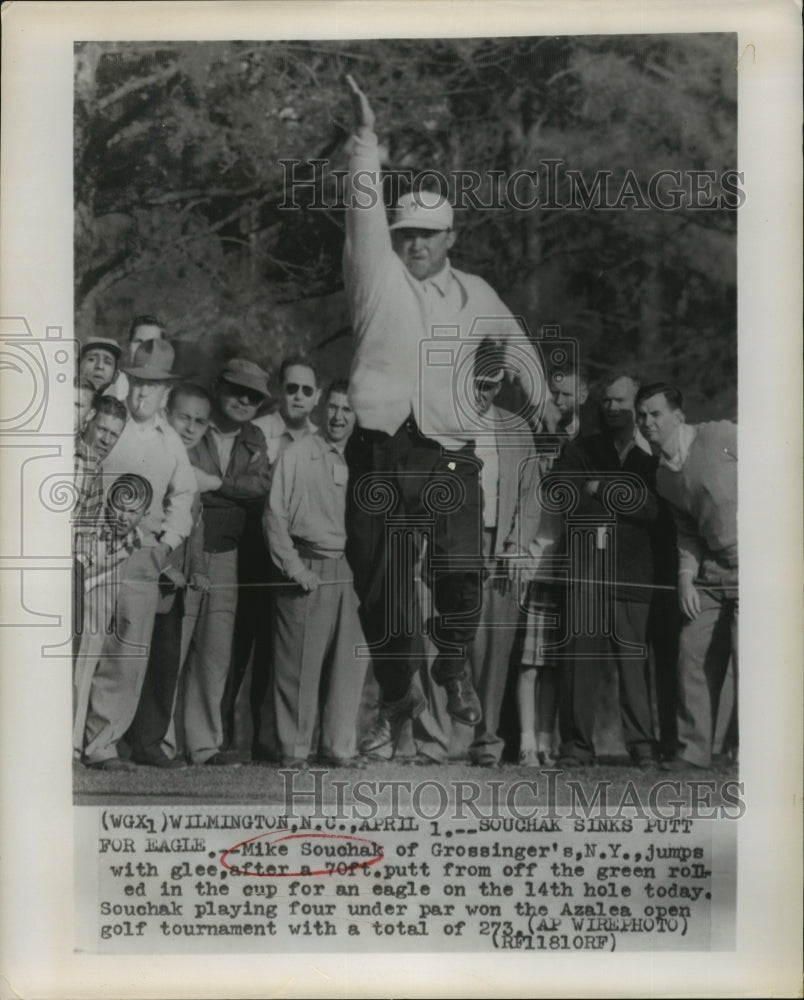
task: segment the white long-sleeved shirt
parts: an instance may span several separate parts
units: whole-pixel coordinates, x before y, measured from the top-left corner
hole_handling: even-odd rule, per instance
[[[153,546],[158,540],[176,548],[190,533],[193,524],[192,513],[193,498],[197,491],[197,483],[183,443],[176,432],[160,414],[152,420],[140,425],[130,417],[120,437],[103,464],[104,487],[107,492],[115,476],[125,473],[138,473],[150,482],[153,490],[153,499],[150,511],[139,525],[144,546]]]
[[[447,448],[456,448],[473,439],[473,358],[476,345],[487,336],[498,343],[517,339],[517,352],[509,351],[508,364],[517,372],[529,401],[539,407],[546,389],[540,359],[516,320],[485,280],[447,265],[442,272],[424,281],[416,279],[393,250],[383,199],[376,135],[364,132],[353,137],[350,164],[351,189],[347,199],[344,275],[356,346],[350,380],[350,401],[361,426],[393,434],[412,413],[422,432]]]

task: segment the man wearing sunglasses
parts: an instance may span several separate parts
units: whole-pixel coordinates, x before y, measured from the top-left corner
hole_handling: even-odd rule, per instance
[[[315,432],[317,428],[309,418],[320,398],[317,373],[311,361],[303,355],[292,355],[283,360],[278,373],[280,388],[279,408],[275,412],[257,417],[253,423],[264,433],[269,459],[273,465],[279,454],[288,443]]]
[[[479,462],[474,449],[476,434],[471,426],[472,388],[472,364],[459,368],[457,356],[471,360],[481,330],[499,344],[518,342],[519,352],[504,350],[506,374],[519,379],[526,401],[539,413],[546,393],[541,363],[513,316],[485,280],[452,267],[448,255],[455,242],[452,207],[442,195],[422,190],[403,195],[389,227],[383,200],[379,149],[370,102],[351,77],[347,77],[356,125],[351,141],[344,255],[344,276],[356,347],[350,379],[350,400],[359,424],[347,447],[350,478],[347,551],[361,603],[362,620],[383,702],[376,725],[359,744],[365,754],[396,743],[405,720],[423,711],[423,700],[410,685],[416,662],[411,634],[418,618],[412,591],[416,553],[411,551],[391,565],[386,519],[390,513],[396,523],[425,524],[430,532],[430,582],[435,610],[430,633],[439,651],[432,666],[433,679],[446,689],[448,711],[455,721],[471,727],[479,723],[483,713],[468,670],[467,656],[477,630],[482,602],[482,506]],[[427,362],[428,343],[448,339],[439,357]],[[454,491],[461,499],[456,505],[445,501]]]
[[[210,424],[203,438],[188,454],[197,476],[203,505],[204,545],[211,588],[201,596],[198,617],[187,659],[184,712],[186,752],[193,764],[229,764],[231,759],[222,753],[224,741],[222,701],[231,662],[238,588],[238,546],[246,521],[248,503],[262,502],[269,488],[270,470],[263,434],[251,423],[260,405],[269,397],[267,373],[248,359],[232,358],[220,374],[213,389],[214,405]]]

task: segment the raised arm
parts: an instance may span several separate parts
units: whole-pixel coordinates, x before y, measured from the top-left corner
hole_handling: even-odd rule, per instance
[[[375,115],[367,97],[357,84],[351,74],[346,74],[345,78],[350,92],[352,103],[355,127],[355,134],[362,135],[374,132]]]
[[[383,260],[392,250],[383,196],[377,136],[374,132],[375,116],[367,97],[350,75],[345,78],[348,84],[354,115],[354,131],[350,147],[346,219],[346,240],[344,250],[344,270],[347,289],[358,295],[365,294],[364,290],[383,265]]]

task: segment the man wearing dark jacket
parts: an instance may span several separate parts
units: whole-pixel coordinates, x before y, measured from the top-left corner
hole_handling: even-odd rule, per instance
[[[634,763],[643,768],[656,767],[656,748],[651,711],[647,645],[647,626],[652,593],[660,567],[659,549],[662,535],[673,531],[669,513],[659,503],[655,490],[657,461],[634,425],[634,400],[639,386],[631,375],[616,375],[604,386],[602,404],[604,431],[567,445],[555,470],[566,475],[580,492],[575,515],[589,520],[595,552],[587,551],[575,566],[572,587],[573,606],[580,614],[572,629],[576,633],[572,659],[561,668],[560,697],[561,756],[557,766],[571,767],[589,764],[594,758],[593,735],[602,658],[615,658],[619,673],[620,706],[624,740]]]
[[[197,622],[188,654],[184,709],[184,725],[187,754],[194,764],[225,764],[229,761],[221,752],[224,736],[221,705],[232,656],[232,644],[237,598],[237,548],[246,520],[246,504],[266,495],[269,486],[270,470],[264,436],[251,422],[261,402],[268,396],[268,374],[251,361],[234,357],[227,365],[217,380],[214,391],[215,405],[209,429],[196,447],[189,452],[202,495],[205,549],[211,586],[201,599]]]

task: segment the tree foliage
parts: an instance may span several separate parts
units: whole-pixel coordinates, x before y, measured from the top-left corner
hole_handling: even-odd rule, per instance
[[[133,312],[157,312],[201,366],[239,349],[273,367],[286,349],[324,344],[341,368],[349,358],[348,323],[341,282],[342,212],[335,206],[336,170],[343,169],[351,116],[342,75],[352,72],[372,97],[389,170],[477,171],[485,178],[475,193],[484,205],[493,200],[494,179],[529,170],[543,173],[543,160],[561,161],[558,203],[569,203],[568,169],[590,182],[599,171],[609,171],[614,195],[630,171],[643,194],[659,170],[714,171],[717,179],[736,166],[736,42],[734,36],[711,34],[331,42],[81,43],[76,48],[75,113],[75,289],[77,332],[123,333]],[[533,331],[552,323],[580,341],[584,360],[598,373],[624,365],[681,382],[701,412],[733,412],[736,389],[736,211],[640,207],[624,198],[624,210],[555,208],[468,209],[459,213],[454,262],[487,278]],[[286,208],[288,169],[281,161],[298,160],[296,178],[309,179],[313,159],[321,160],[328,209],[314,208],[308,191],[303,208]]]

